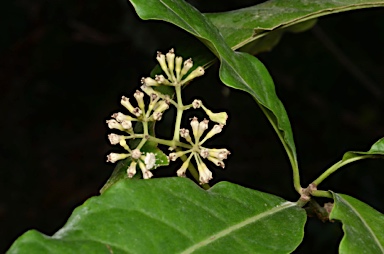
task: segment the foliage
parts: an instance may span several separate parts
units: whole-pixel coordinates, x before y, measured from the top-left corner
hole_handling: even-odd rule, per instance
[[[356,9],[384,6],[384,1],[297,1],[293,2],[273,0],[255,6],[226,13],[203,14],[182,0],[130,0],[140,18],[167,21],[196,36],[220,61],[219,77],[225,85],[249,93],[270,122],[286,151],[293,173],[293,185],[299,196],[298,202],[290,202],[272,195],[225,182],[218,183],[207,191],[201,189],[190,180],[181,178],[168,178],[149,180],[127,179],[136,176],[136,164],[141,170],[143,178],[151,178],[153,165],[167,166],[169,161],[157,146],[164,145],[175,151],[167,155],[170,160],[181,158],[194,178],[202,184],[207,184],[211,177],[201,159],[208,157],[214,149],[202,147],[202,143],[199,139],[208,127],[207,122],[191,120],[194,142],[181,134],[181,120],[184,110],[200,108],[201,101],[186,104],[182,103],[181,88],[205,71],[200,67],[181,71],[181,59],[179,67],[172,49],[166,56],[158,52],[157,60],[166,77],[157,72],[158,76],[144,78],[142,90],[151,97],[148,106],[144,106],[143,93],[138,90],[134,95],[139,106],[135,108],[123,98],[122,103],[135,117],[113,114],[116,120],[108,120],[109,127],[130,134],[110,138],[112,144],[119,144],[128,152],[123,155],[110,154],[107,160],[114,162],[121,159],[108,183],[104,187],[100,196],[91,198],[75,210],[65,226],[50,238],[35,231],[30,231],[21,236],[12,246],[8,253],[65,253],[72,252],[85,253],[180,253],[289,253],[295,250],[303,238],[306,219],[305,212],[318,215],[321,220],[341,220],[345,235],[340,244],[339,253],[384,253],[384,240],[381,231],[384,226],[384,216],[365,203],[346,195],[318,189],[319,185],[333,173],[343,166],[358,160],[370,158],[381,158],[384,154],[384,138],[377,141],[368,152],[347,152],[341,160],[326,170],[306,188],[301,187],[297,156],[290,122],[286,110],[276,94],[273,81],[266,67],[252,54],[271,49],[285,32],[300,32],[311,28],[320,16]],[[173,139],[166,140],[157,138],[151,124],[162,118],[154,114],[165,112],[160,103],[174,105],[177,111]],[[198,65],[209,68],[214,60],[211,53],[198,56]],[[226,123],[214,113],[201,106],[210,119],[221,126]],[[323,208],[315,202],[317,197],[333,199],[334,204],[326,203]],[[225,158],[217,155],[209,160],[221,166],[229,151],[225,150]],[[182,54],[199,55],[201,45],[197,45]],[[189,162],[192,156],[196,159],[198,173]],[[148,167],[148,156],[154,156],[156,163]],[[178,172],[178,176],[185,176],[183,165]],[[131,120],[139,122],[137,129],[133,129]],[[174,88],[171,92],[162,90],[162,86]],[[180,136],[186,139],[187,143],[180,142]],[[204,157],[204,148],[210,151]],[[128,138],[136,141],[127,143]],[[188,150],[190,157],[184,157]]]

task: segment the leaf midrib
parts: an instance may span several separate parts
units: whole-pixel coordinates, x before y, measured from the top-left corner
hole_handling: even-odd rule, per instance
[[[204,247],[213,242],[228,235],[233,232],[240,229],[265,217],[272,215],[281,211],[288,208],[296,206],[296,203],[290,202],[285,202],[280,205],[264,212],[251,217],[243,221],[229,227],[228,228],[211,235],[207,237],[203,240],[196,244],[191,246],[182,252],[180,253],[184,254],[188,254],[193,252],[203,247]]]

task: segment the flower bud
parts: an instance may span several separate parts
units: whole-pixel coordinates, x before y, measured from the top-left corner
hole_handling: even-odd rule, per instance
[[[116,161],[124,159],[128,157],[130,155],[128,154],[123,154],[113,153],[109,153],[111,154],[107,155],[107,162],[115,163]]]
[[[202,104],[202,101],[200,100],[195,99],[192,104],[192,107],[195,109],[200,108]]]
[[[212,173],[203,162],[201,162],[198,164],[199,178],[200,184],[205,184],[209,182],[212,178]]]
[[[132,122],[127,120],[125,120],[121,122],[121,126],[122,125],[124,129],[128,130],[132,129]]]
[[[155,80],[160,84],[167,85],[171,85],[171,84],[168,79],[167,79],[162,75],[155,75]]]
[[[199,123],[198,131],[196,137],[196,139],[199,139],[204,132],[208,127],[208,124],[209,120],[205,119]]]
[[[106,123],[108,124],[108,128],[113,129],[117,129],[123,131],[125,130],[123,126],[115,120],[111,119],[113,120],[107,120]]]
[[[170,153],[168,157],[169,159],[169,160],[173,161],[177,161],[175,160],[180,157],[186,153],[185,151],[177,151],[179,152]]]
[[[202,107],[206,114],[207,114],[211,121],[221,124],[226,125],[226,121],[228,118],[228,116],[226,112],[214,113],[203,105],[202,106]]]
[[[111,117],[116,119],[117,121],[121,123],[122,122],[125,120],[131,121],[135,119],[135,118],[132,117],[124,114],[120,112],[112,114],[112,116]]]
[[[215,135],[221,132],[223,128],[223,125],[221,124],[216,124],[207,134],[204,138],[205,139],[201,141],[201,145],[203,143],[210,138]]]
[[[227,149],[223,148],[224,149],[209,149],[209,156],[211,156],[219,159],[220,160],[227,159],[227,156],[231,154]]]
[[[137,165],[136,161],[132,161],[130,165],[127,170],[127,174],[129,178],[132,178],[136,173],[136,165]]]
[[[167,62],[168,64],[168,68],[170,72],[172,81],[175,81],[174,71],[175,55],[173,47],[166,55]]]
[[[111,134],[109,134],[108,137],[109,140],[112,145],[114,145],[119,144],[120,140],[124,137],[113,133]]]
[[[177,56],[175,60],[175,67],[176,77],[177,81],[180,81],[181,67],[183,59],[181,56]]]
[[[197,117],[193,117],[191,123],[190,123],[192,128],[193,134],[196,140],[196,138],[198,133],[199,127],[199,123]]]
[[[159,83],[155,80],[150,77],[145,77],[147,78],[142,77],[144,78],[141,78],[141,82],[143,85],[150,86],[159,86]]]
[[[133,151],[132,149],[132,154],[131,155],[133,159],[139,159],[141,155],[141,153],[139,149],[134,149]]]
[[[180,74],[180,78],[181,78],[192,68],[193,64],[193,62],[191,58],[187,59],[185,62],[184,60],[184,65],[182,69]]]
[[[181,129],[180,130],[180,136],[184,138],[184,140],[185,138],[187,142],[191,143],[192,141],[190,136],[189,131],[188,129],[183,128]]]
[[[188,167],[190,161],[188,158],[177,171],[177,176],[182,177],[186,177],[186,171]]]
[[[223,161],[214,157],[210,156],[208,157],[207,158],[207,159],[214,163],[216,166],[221,166],[219,167],[225,168],[225,165]]]
[[[186,78],[182,80],[181,84],[184,84],[192,80],[197,77],[199,77],[203,75],[204,75],[205,72],[203,67],[198,67],[190,73]]]
[[[167,65],[165,59],[165,55],[163,54],[159,51],[157,52],[157,56],[156,58],[160,65],[160,66],[164,72],[165,72],[168,77],[170,77],[170,76]]]
[[[169,102],[166,101],[166,100],[162,100],[160,101],[155,105],[154,110],[155,112],[159,112],[161,113],[168,109],[169,107]]]
[[[148,179],[152,177],[153,175],[146,167],[142,161],[140,160],[138,160],[138,163],[143,175],[143,176],[144,179]]]
[[[140,109],[144,111],[144,103],[143,96],[144,98],[144,93],[140,92],[142,91],[136,90],[136,93],[135,91],[134,96],[137,102]]]
[[[128,145],[127,144],[125,139],[121,139],[119,142],[120,146],[121,146],[126,150],[129,152],[131,152],[131,151]]]

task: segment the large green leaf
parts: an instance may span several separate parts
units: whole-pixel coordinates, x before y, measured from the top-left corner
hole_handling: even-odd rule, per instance
[[[292,203],[275,196],[249,189],[227,182],[222,182],[214,186],[208,192],[203,190],[190,180],[185,178],[164,178],[160,179],[140,180],[127,179],[118,182],[100,196],[91,198],[75,210],[64,227],[51,237],[46,236],[34,230],[29,231],[20,237],[11,247],[8,253],[29,254],[40,253],[115,253],[264,253],[288,253],[294,250],[302,241],[306,215],[303,209]]]
[[[347,195],[333,193],[334,199],[334,206],[330,214],[330,219],[340,220],[343,224],[344,236],[339,247],[339,252],[348,254],[353,253],[384,253],[384,215],[374,209],[368,205],[354,198]]]
[[[336,1],[332,0],[297,0],[293,1],[281,0],[271,0],[260,4],[246,8],[222,13],[213,13],[205,14],[210,20],[220,31],[228,45],[235,49],[239,48],[244,45],[252,41],[257,40],[265,36],[270,32],[285,28],[319,17],[346,11],[367,8],[384,6],[384,0],[340,0]]]
[[[211,50],[221,60],[220,73],[220,77],[223,83],[228,86],[248,92],[252,95],[266,113],[268,118],[274,127],[285,147],[292,163],[294,167],[297,167],[296,151],[289,119],[283,105],[276,94],[274,85],[272,79],[264,65],[257,58],[245,53],[233,52],[217,29],[208,19],[192,6],[181,0],[150,0],[146,1],[138,0],[130,0],[139,16],[143,19],[150,19],[163,20],[174,24],[178,26],[199,38],[202,42],[208,46]]]

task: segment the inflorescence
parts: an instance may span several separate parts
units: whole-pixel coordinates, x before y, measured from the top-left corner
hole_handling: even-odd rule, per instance
[[[107,162],[114,162],[128,158],[131,160],[130,164],[127,170],[128,177],[131,178],[135,175],[138,166],[142,173],[144,180],[153,177],[151,170],[157,167],[158,154],[154,152],[147,152],[144,146],[148,141],[167,146],[172,151],[168,156],[168,161],[175,161],[179,158],[183,159],[183,164],[177,172],[178,176],[185,177],[187,169],[193,170],[190,166],[192,157],[196,163],[199,175],[199,180],[201,184],[208,183],[212,178],[212,173],[203,161],[203,159],[207,159],[217,166],[224,168],[225,165],[223,161],[231,153],[226,149],[207,148],[203,146],[206,141],[221,132],[227,120],[228,116],[226,112],[214,113],[204,106],[201,100],[194,100],[190,105],[184,105],[181,96],[181,88],[195,78],[204,75],[204,68],[198,67],[192,70],[193,64],[192,59],[188,59],[183,62],[182,56],[175,56],[173,48],[165,55],[158,51],[156,58],[165,75],[157,75],[153,78],[147,77],[141,79],[142,86],[133,95],[136,101],[137,106],[132,105],[129,98],[122,96],[121,103],[130,113],[130,116],[119,112],[112,115],[113,119],[107,120],[108,128],[119,130],[124,135],[111,133],[107,136],[112,145],[119,145],[125,149],[126,153],[110,153],[107,157]],[[169,140],[156,138],[149,130],[149,123],[152,122],[160,121],[164,113],[171,105],[177,109],[173,140]],[[216,124],[204,135],[204,132],[209,129],[209,120],[205,119],[199,121],[197,117],[193,117],[190,122],[192,134],[190,136],[190,130],[185,128],[180,128],[183,112],[192,108],[196,109],[200,108],[204,110],[209,119]],[[160,86],[166,86],[173,87],[175,96],[161,93],[156,88]],[[142,123],[142,127],[139,133],[134,129],[134,122]],[[134,147],[130,147],[129,140],[134,140],[136,139],[141,141]],[[180,137],[186,141],[181,143]],[[148,99],[144,98],[145,94],[150,98]]]

